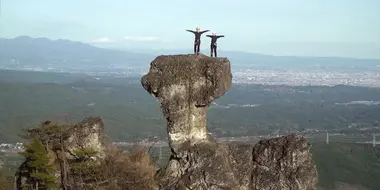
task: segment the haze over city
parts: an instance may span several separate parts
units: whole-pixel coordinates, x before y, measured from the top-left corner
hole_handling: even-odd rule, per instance
[[[220,50],[233,51],[242,51],[274,55],[323,56],[353,57],[362,58],[375,58],[380,59],[380,1],[376,0],[361,1],[357,0],[312,0],[308,1],[298,0],[272,0],[268,1],[250,0],[238,0],[234,1],[220,0],[200,1],[202,0],[182,1],[169,0],[161,1],[148,0],[144,1],[130,1],[116,0],[111,2],[96,0],[70,0],[59,2],[47,0],[35,0],[31,3],[21,0],[2,0],[0,22],[0,37],[9,38],[25,35],[55,39],[66,39],[90,43],[97,46],[119,49],[135,50],[172,49],[192,49],[193,34],[185,32],[185,28],[195,30],[195,26],[222,34],[226,37],[218,41]],[[201,48],[209,50],[208,39],[203,37]]]

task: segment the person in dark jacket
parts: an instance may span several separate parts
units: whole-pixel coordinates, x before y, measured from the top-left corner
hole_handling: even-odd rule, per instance
[[[199,54],[201,41],[200,38],[201,40],[201,35],[204,33],[210,31],[208,30],[200,31],[200,28],[198,27],[196,27],[196,31],[188,30],[185,31],[191,32],[195,35],[194,48],[194,54]]]
[[[212,35],[206,35],[206,36],[211,38],[211,46],[210,44],[211,52],[211,56],[212,58],[214,53],[215,57],[217,57],[217,39],[221,37],[224,37],[224,35],[216,35],[216,33],[212,33]]]

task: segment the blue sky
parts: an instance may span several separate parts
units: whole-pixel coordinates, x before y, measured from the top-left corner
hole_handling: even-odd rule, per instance
[[[21,35],[29,35],[33,37],[47,37],[53,39],[61,38],[91,43],[99,46],[126,49],[181,49],[192,48],[193,36],[184,29],[194,29],[198,26],[227,36],[218,40],[218,49],[223,50],[243,51],[279,55],[345,56],[349,57],[380,58],[380,0],[374,0],[209,0],[205,1],[199,0],[139,0],[67,0],[63,1],[41,0],[2,0],[0,20],[0,37],[12,38]],[[202,49],[209,49],[209,38],[202,37]]]

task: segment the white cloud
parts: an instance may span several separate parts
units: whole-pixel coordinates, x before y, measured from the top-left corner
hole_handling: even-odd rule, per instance
[[[159,41],[160,39],[156,37],[150,36],[125,36],[124,38],[125,40],[134,41],[141,41],[146,42]]]
[[[108,43],[113,42],[113,40],[107,37],[104,37],[96,39],[90,41],[90,43]]]

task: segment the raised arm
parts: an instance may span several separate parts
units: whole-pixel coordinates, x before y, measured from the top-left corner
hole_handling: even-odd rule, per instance
[[[212,38],[212,36],[210,35],[205,35],[208,37]]]
[[[217,36],[217,38],[224,37],[226,37],[224,35],[221,35]]]
[[[209,31],[210,30],[205,30],[203,31],[199,32],[202,34]]]
[[[185,30],[189,32],[195,33],[195,31],[189,30]]]

